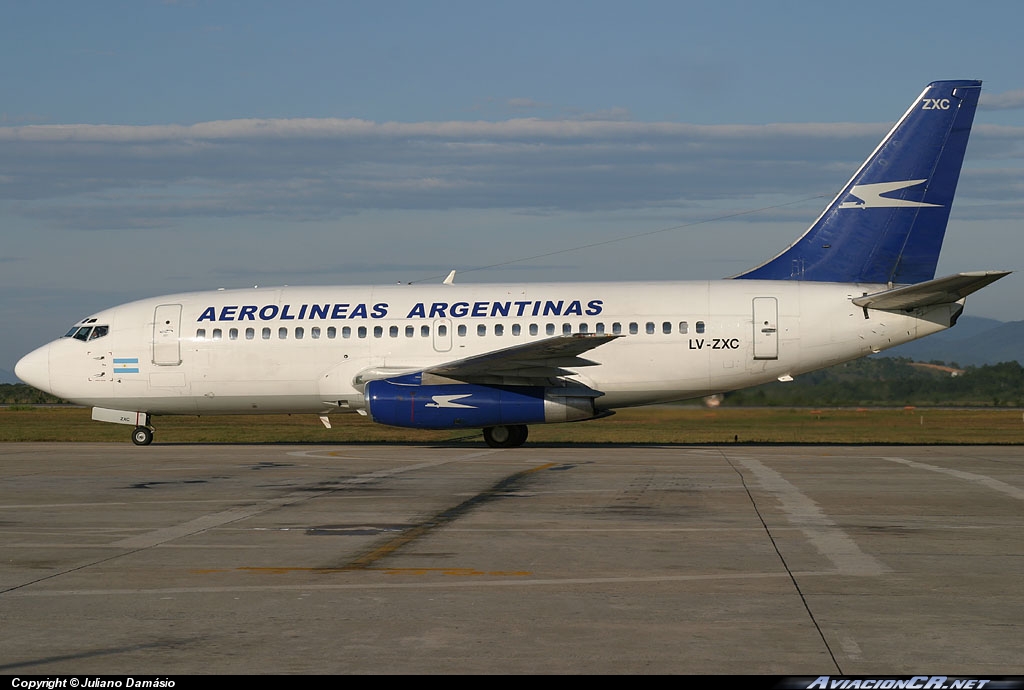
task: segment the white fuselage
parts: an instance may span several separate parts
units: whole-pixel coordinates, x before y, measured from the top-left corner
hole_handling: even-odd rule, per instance
[[[605,394],[594,402],[598,410],[695,398],[796,375],[898,345],[946,328],[961,305],[946,304],[904,313],[862,309],[849,301],[887,286],[785,281],[726,280],[681,282],[353,287],[291,287],[195,292],[136,301],[95,314],[87,322],[110,326],[105,336],[85,341],[65,336],[36,351],[25,371],[41,371],[45,357],[50,392],[84,405],[157,414],[243,413],[323,413],[364,408],[361,381],[448,362],[562,334],[603,333],[623,336],[585,353],[594,366],[579,367],[570,379]]]

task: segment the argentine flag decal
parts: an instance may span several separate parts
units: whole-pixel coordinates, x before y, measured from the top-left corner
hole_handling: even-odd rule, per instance
[[[114,373],[118,374],[139,373],[139,360],[137,357],[133,358],[119,358],[115,357],[113,361],[114,365]]]

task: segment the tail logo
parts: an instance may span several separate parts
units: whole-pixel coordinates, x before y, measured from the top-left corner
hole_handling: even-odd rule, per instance
[[[940,207],[941,205],[897,199],[882,196],[883,194],[905,189],[926,182],[926,179],[916,180],[854,185],[849,194],[860,201],[846,201],[840,204],[839,209],[853,208],[858,209],[879,208]]]

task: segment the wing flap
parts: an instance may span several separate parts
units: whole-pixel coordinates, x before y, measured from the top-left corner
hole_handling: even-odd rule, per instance
[[[974,292],[1009,274],[1009,271],[979,271],[960,273],[912,285],[899,287],[851,299],[856,306],[884,310],[905,310],[936,305],[955,303]]]

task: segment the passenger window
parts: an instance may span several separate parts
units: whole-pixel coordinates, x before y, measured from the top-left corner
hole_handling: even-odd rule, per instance
[[[700,321],[696,322],[696,332],[702,335],[705,331],[705,324],[703,321]]]
[[[255,332],[254,328],[250,327],[248,328],[247,328],[245,332],[245,336],[246,340],[253,340],[255,336]]]
[[[336,327],[331,326],[327,328],[326,334],[328,339],[335,339],[337,335]]]
[[[562,327],[562,333],[565,335],[569,335],[573,332],[572,327],[572,325],[568,323],[564,323]]]
[[[374,339],[375,338],[381,338],[383,335],[383,330],[382,326],[375,326],[373,332]]]
[[[555,325],[552,323],[548,323],[545,328],[546,332],[546,334],[550,336],[555,334]]]
[[[529,332],[531,336],[536,336],[539,332],[539,328],[537,324],[534,323],[529,325]]]
[[[415,336],[415,327],[411,325],[407,325],[405,331],[405,335],[407,338],[411,338]]]
[[[460,337],[463,337],[467,335],[467,328],[465,324],[460,324],[458,327],[457,332]]]
[[[645,329],[647,334],[654,334],[655,330],[655,324],[652,322],[648,322],[646,323],[646,327]]]
[[[285,327],[280,327],[278,333],[279,340],[280,339],[287,339],[288,335],[288,329]]]
[[[229,339],[233,341],[238,339],[239,332],[237,328],[233,328],[229,330]]]
[[[682,334],[687,334],[688,332],[688,323],[685,321],[683,321],[679,323],[679,333]]]
[[[480,324],[477,328],[477,335],[480,336],[485,336],[486,334],[486,325],[482,324]]]
[[[622,327],[621,323],[617,322],[613,322],[612,327],[612,334],[618,335],[622,333]]]
[[[199,340],[205,340],[206,334],[206,330],[204,329],[198,329],[196,333],[196,339]],[[84,340],[86,339],[84,338],[80,338]],[[76,337],[78,337],[77,334]]]
[[[222,333],[221,329],[214,329],[212,333],[212,339],[216,341],[220,341],[222,338]]]
[[[364,326],[359,326],[357,332],[358,338],[363,339],[367,337],[367,328]]]
[[[588,324],[584,323],[582,323],[579,328],[579,332],[582,333],[587,333],[589,332],[589,328]]]
[[[304,328],[302,327],[296,327],[295,332],[295,338],[298,339],[303,339],[304,335]]]
[[[311,338],[315,339],[319,339],[321,335],[321,331],[320,327],[312,327],[311,330]]]
[[[437,328],[437,332],[438,336],[443,337],[447,336],[447,332],[448,328],[446,324],[440,324]]]
[[[497,336],[503,336],[504,332],[504,326],[501,324],[496,324],[494,327],[494,334]]]
[[[268,327],[266,327],[262,329],[262,339],[267,340],[271,339],[271,329]]]
[[[422,325],[420,331],[420,335],[425,338],[430,336],[430,327],[426,325]]]
[[[599,334],[604,334],[605,332],[605,325],[602,323],[604,322],[600,322],[596,324],[596,333]]]
[[[352,329],[348,326],[344,326],[342,329],[342,338],[345,339],[351,338],[352,333]],[[336,332],[335,327],[329,327],[328,332],[329,338],[334,339],[336,336]]]
[[[389,336],[396,339],[399,335],[399,328],[396,324],[389,327]]]
[[[672,332],[672,326],[671,322],[663,322],[663,333],[666,334],[671,334]]]
[[[629,332],[632,336],[638,334],[639,330],[638,324],[635,322],[629,322]]]
[[[512,327],[511,331],[513,336],[520,336],[521,334],[521,325],[519,324],[513,324]]]

